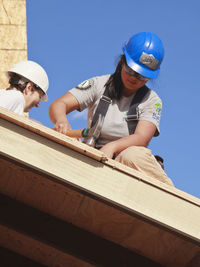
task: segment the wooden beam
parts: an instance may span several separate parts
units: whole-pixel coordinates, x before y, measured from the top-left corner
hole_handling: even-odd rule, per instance
[[[120,246],[77,227],[71,224],[51,216],[12,199],[4,195],[0,194],[0,209],[1,211],[0,224],[34,239],[53,248],[69,255],[78,261],[84,261],[90,265],[91,264],[97,266],[114,266],[118,267],[125,266],[132,266],[135,264],[138,266],[144,266],[152,267],[161,266],[161,265]],[[37,256],[34,260],[38,260]],[[16,248],[17,252],[18,248]]]
[[[12,266],[19,267],[45,267],[45,265],[39,263],[25,257],[24,256],[7,249],[2,247],[0,247],[0,256],[1,266],[4,267],[14,267]]]

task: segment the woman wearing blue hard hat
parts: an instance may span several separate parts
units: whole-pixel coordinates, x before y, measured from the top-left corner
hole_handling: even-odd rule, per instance
[[[131,167],[139,171],[170,185],[173,185],[172,181],[168,178],[161,166],[151,152],[147,147],[153,136],[159,136],[159,127],[162,105],[161,100],[157,94],[146,86],[146,82],[150,79],[154,79],[158,76],[164,55],[164,50],[162,42],[157,35],[151,32],[141,32],[132,36],[123,46],[123,53],[113,74],[109,75],[98,76],[85,81],[75,87],[52,103],[49,110],[50,119],[55,123],[54,129],[59,132],[66,134],[67,130],[71,128],[65,115],[74,110],[81,111],[88,107],[87,128],[94,126],[100,115],[105,117],[99,138],[95,141],[95,147],[104,152],[106,156]]]

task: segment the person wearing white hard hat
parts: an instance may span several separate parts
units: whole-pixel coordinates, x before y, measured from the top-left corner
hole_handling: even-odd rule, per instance
[[[113,159],[138,171],[167,184],[173,186],[171,179],[166,174],[163,169],[162,158],[157,156],[152,155],[152,151],[147,147],[152,138],[158,136],[160,132],[159,126],[162,108],[162,101],[155,91],[147,87],[146,82],[151,79],[155,79],[159,74],[161,65],[164,55],[164,48],[162,42],[158,36],[151,32],[141,32],[132,36],[123,46],[123,53],[113,74],[108,74],[91,78],[81,83],[64,94],[50,105],[49,114],[51,121],[55,124],[54,129],[59,132],[65,134],[70,127],[66,115],[74,110],[82,111],[88,107],[87,128],[93,127],[100,116],[104,117],[104,120],[100,135],[95,143],[95,147],[101,151],[109,158]]]
[[[9,87],[6,89],[0,89],[0,106],[16,113],[23,116],[25,112],[29,112],[30,109],[34,107],[39,107],[39,102],[41,101],[45,102],[48,100],[47,91],[49,86],[49,82],[47,74],[45,70],[37,63],[29,60],[24,60],[26,61],[21,61],[13,65],[6,73],[9,79]]]

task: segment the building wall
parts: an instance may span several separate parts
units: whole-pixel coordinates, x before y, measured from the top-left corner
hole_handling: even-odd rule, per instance
[[[5,76],[5,71],[9,69],[13,64],[19,61],[27,59],[27,43],[26,20],[26,0],[0,0],[0,58],[1,62],[0,67],[1,65],[0,72],[0,88],[6,88],[8,84],[6,74]]]

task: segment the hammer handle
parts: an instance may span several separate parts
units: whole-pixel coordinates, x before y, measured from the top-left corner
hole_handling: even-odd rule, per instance
[[[66,134],[66,135],[70,137],[76,138],[80,138],[85,137],[88,135],[89,130],[86,128],[83,129],[72,130],[68,130]]]
[[[83,129],[78,129],[76,130],[68,130],[66,134],[67,136],[77,138],[81,138],[84,136],[82,135]]]

